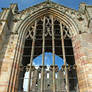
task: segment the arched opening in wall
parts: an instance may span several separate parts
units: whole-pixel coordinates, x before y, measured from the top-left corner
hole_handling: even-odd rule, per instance
[[[76,68],[75,63],[73,50],[71,38],[70,31],[67,25],[63,24],[58,18],[51,15],[47,16],[44,16],[36,20],[33,24],[34,25],[29,26],[28,30],[29,30],[27,34],[26,35],[25,43],[24,47],[24,51],[22,56],[22,60],[20,65],[23,65],[19,68],[21,68],[21,70],[19,74],[18,87],[18,92],[20,92],[25,91],[23,87],[23,84],[25,79],[25,75],[28,71],[27,83],[26,81],[27,85],[26,92],[64,92],[78,92],[78,84],[77,79]],[[52,58],[50,61],[52,62],[48,69],[48,63],[46,61],[45,63],[46,53],[51,53],[48,58]],[[56,59],[56,56],[60,57],[63,61],[64,63],[62,66],[61,62],[60,64],[58,59]],[[37,62],[32,62],[40,55],[41,55],[40,60],[38,58]],[[36,66],[38,62],[42,62],[40,64],[40,66]],[[61,64],[61,67],[58,66],[60,66]]]
[[[44,62],[46,67],[45,72],[45,76],[44,74],[45,79],[43,80],[45,80],[45,84],[44,88],[47,89],[46,87],[48,87],[50,89],[52,85],[51,81],[52,79],[52,74],[51,76],[52,72],[53,71],[49,71],[51,70],[52,63],[53,65],[52,58],[52,53],[50,52],[45,52],[45,58]],[[42,54],[38,56],[33,60],[33,65],[35,68],[35,69],[32,73],[32,77],[31,75],[33,81],[35,78],[36,82],[35,80],[34,85],[37,85],[34,87],[37,87],[35,88],[40,90],[41,87],[39,86],[38,88],[38,85],[40,85],[41,75],[41,71],[42,61],[41,63],[42,59]],[[55,71],[55,79],[56,77],[57,81],[56,80],[57,84],[60,79],[57,77],[58,74],[61,70],[61,68],[64,63],[62,58],[56,55],[55,56],[55,65],[57,65],[58,66],[57,71],[56,73]],[[29,71],[28,69],[25,73],[24,79],[23,86],[24,91],[27,91],[28,86],[27,83],[28,85],[28,81],[29,75],[28,77],[29,73]],[[64,73],[62,70],[62,75],[61,75],[63,78]],[[31,82],[31,86],[33,86],[32,81]]]

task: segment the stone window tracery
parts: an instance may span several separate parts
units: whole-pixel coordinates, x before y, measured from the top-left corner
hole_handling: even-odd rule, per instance
[[[76,70],[73,69],[73,68],[75,64],[73,51],[71,39],[72,35],[70,34],[72,34],[70,30],[67,26],[68,25],[63,24],[63,22],[57,18],[51,15],[47,16],[43,16],[42,18],[37,19],[31,27],[29,27],[27,31],[28,31],[26,35],[24,51],[22,60],[21,64],[22,62],[23,68],[25,65],[25,67],[22,74],[20,73],[21,78],[22,76],[22,80],[18,82],[21,83],[23,86],[23,79],[24,77],[25,71],[29,71],[28,84],[27,92],[37,92],[38,89],[38,92],[48,92],[46,91],[54,92],[58,92],[58,90],[61,92],[70,92],[74,91],[76,92],[78,91],[76,87],[77,83],[77,79]],[[50,67],[49,73],[46,74],[49,74],[49,78],[48,78],[45,76],[46,68],[44,63],[45,53],[46,52],[52,52],[53,60],[52,58],[53,63]],[[36,69],[34,65],[33,64],[33,59],[37,57],[37,56],[41,54],[42,52],[42,64],[39,68],[41,69]],[[58,70],[58,66],[55,65],[55,54],[59,56],[64,59],[64,64],[60,70]],[[48,88],[45,87],[46,83],[48,84],[50,80],[50,84],[51,83]],[[22,85],[19,89],[19,91],[21,90],[23,91]],[[73,87],[72,85],[73,81],[74,83],[75,82]],[[54,88],[52,89],[51,90],[51,85]],[[55,83],[58,81],[59,84]],[[76,80],[72,78],[74,78],[75,76]],[[32,77],[34,76],[35,78]],[[29,63],[29,67],[28,65]],[[41,77],[40,75],[41,73]],[[56,73],[56,77],[55,75]],[[46,77],[47,79],[45,79]],[[65,87],[66,85],[66,89]]]

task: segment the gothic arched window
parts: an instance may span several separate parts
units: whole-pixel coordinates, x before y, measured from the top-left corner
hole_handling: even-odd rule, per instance
[[[36,20],[35,21],[31,26],[29,26],[28,30],[27,30],[25,42],[23,55],[22,56],[22,60],[20,66],[21,70],[19,75],[18,84],[18,91],[20,92],[24,91],[23,88],[23,84],[25,72],[29,71],[29,73],[27,85],[27,92],[64,92],[77,92],[78,90],[77,76],[76,71],[76,67],[75,63],[73,50],[71,38],[71,31],[67,25],[56,17],[55,17],[51,15],[47,16],[44,16]],[[51,64],[48,71],[46,71],[46,69],[47,67],[44,61],[45,57],[45,52],[51,52],[52,54],[52,66]],[[43,63],[39,66],[39,68],[36,68],[33,63],[33,59],[35,59],[38,55],[42,54],[42,61],[39,61]],[[62,58],[64,62],[63,66],[59,69],[58,70],[58,66],[54,63],[57,62],[59,61],[57,60],[56,62],[55,57],[55,55],[57,55]],[[49,77],[45,77],[48,75],[49,75]]]

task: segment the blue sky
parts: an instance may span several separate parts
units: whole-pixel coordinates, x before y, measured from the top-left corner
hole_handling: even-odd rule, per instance
[[[31,6],[39,3],[44,1],[46,0],[0,0],[0,8],[6,8],[9,7],[10,4],[13,3],[18,3],[19,9],[20,10],[22,10]],[[54,2],[58,3],[62,5],[66,5],[64,6],[75,9],[78,9],[79,5],[81,2],[85,2],[90,5],[92,5],[92,0],[51,0]],[[1,12],[1,9],[0,10]]]
[[[47,65],[48,66],[53,64],[53,62],[52,53],[50,52],[46,52],[45,54],[45,58],[44,62],[45,60],[45,65]],[[59,69],[61,68],[61,67],[64,63],[62,58],[56,55],[55,56],[55,64],[58,65]],[[40,55],[34,59],[34,65],[39,65],[37,66],[42,65],[42,54]]]

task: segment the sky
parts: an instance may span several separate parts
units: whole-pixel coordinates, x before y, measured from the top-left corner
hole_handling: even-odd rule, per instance
[[[17,3],[20,11],[31,6],[39,3],[44,1],[46,0],[0,0],[0,10],[1,12],[1,8],[8,8],[11,3]],[[79,4],[82,2],[84,2],[90,5],[92,5],[92,0],[50,0],[52,1],[60,4],[65,6],[69,8],[76,9],[76,11],[79,7]]]
[[[45,52],[45,60],[44,58],[45,63],[44,61],[45,65],[49,66],[53,64],[53,56],[52,58],[53,54],[50,52]],[[55,64],[58,65],[58,66],[60,70],[61,67],[64,63],[62,58],[56,55],[55,56]],[[39,65],[37,66],[42,65],[42,54],[40,55],[33,60],[33,64],[35,65]]]

